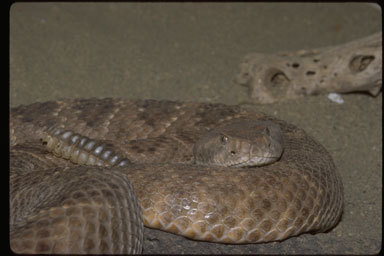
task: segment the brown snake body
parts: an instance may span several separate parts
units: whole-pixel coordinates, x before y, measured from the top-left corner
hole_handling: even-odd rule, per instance
[[[263,114],[244,110],[239,107],[214,104],[145,100],[100,99],[77,99],[33,104],[12,109],[10,123],[11,156],[10,167],[10,209],[11,247],[15,252],[38,253],[119,253],[140,252],[142,245],[142,218],[145,226],[156,228],[195,239],[224,243],[254,243],[281,240],[306,232],[322,232],[330,229],[339,221],[343,206],[343,186],[332,159],[328,152],[301,129]],[[217,127],[242,119],[276,123],[281,127],[284,152],[277,162],[259,167],[245,168],[202,165],[194,163],[193,145],[209,131]],[[41,139],[53,138],[52,127],[62,128],[61,136],[72,139],[78,135],[94,144],[86,159],[96,156],[92,163],[103,165],[109,161],[113,167],[86,166],[77,164],[49,152]]]

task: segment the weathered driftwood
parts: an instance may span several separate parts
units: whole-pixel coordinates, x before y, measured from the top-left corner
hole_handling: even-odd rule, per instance
[[[255,53],[247,55],[244,60],[240,65],[240,72],[234,81],[238,84],[248,87],[249,92],[249,96],[252,102],[261,103],[271,103],[287,99],[297,98],[301,96],[332,92],[347,93],[345,92],[365,91],[374,96],[378,95],[382,86],[382,33],[380,32],[371,36],[336,46],[310,50],[302,50],[290,53],[266,54]]]

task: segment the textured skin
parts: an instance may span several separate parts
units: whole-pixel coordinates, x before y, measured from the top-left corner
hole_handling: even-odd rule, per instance
[[[144,225],[178,234],[194,239],[225,243],[253,243],[280,240],[305,232],[322,232],[331,228],[339,221],[343,206],[343,186],[332,159],[327,151],[302,130],[284,122],[261,114],[244,110],[238,107],[213,104],[144,100],[133,101],[113,99],[81,99],[31,104],[12,109],[10,123],[11,157],[10,199],[11,207],[11,249],[20,252],[127,252],[131,250],[139,252],[142,241],[142,227],[139,222],[140,209],[131,201],[135,192],[142,210]],[[194,143],[209,130],[235,118],[243,118],[261,121],[270,120],[279,124],[283,133],[284,152],[279,162],[256,168],[232,168],[194,165],[192,153]],[[48,153],[39,140],[49,128],[55,126],[67,129],[88,137],[109,143],[133,163],[123,167],[104,168],[77,165]],[[136,191],[129,189],[129,180]]]
[[[281,157],[283,150],[283,142],[282,133],[279,125],[269,121],[258,121],[241,119],[232,121],[228,124],[217,127],[201,136],[198,141],[194,144],[193,152],[195,163],[201,165],[233,167],[250,167],[259,166],[275,162]]]

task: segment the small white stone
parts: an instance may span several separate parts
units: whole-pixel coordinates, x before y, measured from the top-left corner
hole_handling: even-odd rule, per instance
[[[334,102],[339,104],[343,104],[344,102],[344,101],[340,94],[336,93],[329,93],[328,95],[328,99],[329,99]]]

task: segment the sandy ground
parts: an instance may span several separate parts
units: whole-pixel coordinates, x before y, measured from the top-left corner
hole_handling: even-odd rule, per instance
[[[67,3],[16,3],[10,9],[10,105],[14,106],[40,101],[79,97],[112,97],[168,99],[227,103],[236,104],[247,99],[246,90],[233,84],[233,79],[238,69],[238,65],[245,54],[256,51],[267,53],[325,46],[341,43],[369,35],[382,29],[380,8],[371,4],[356,4],[228,3],[90,3],[85,4]],[[328,233],[314,235],[306,234],[280,242],[244,245],[227,245],[194,241],[160,231],[145,229],[144,253],[274,253],[369,254],[376,253],[381,249],[382,223],[382,95],[374,98],[364,94],[343,95],[345,103],[340,105],[329,101],[326,96],[318,96],[277,104],[251,107],[286,120],[303,128],[329,150],[343,178],[345,194],[345,207],[341,222]]]

